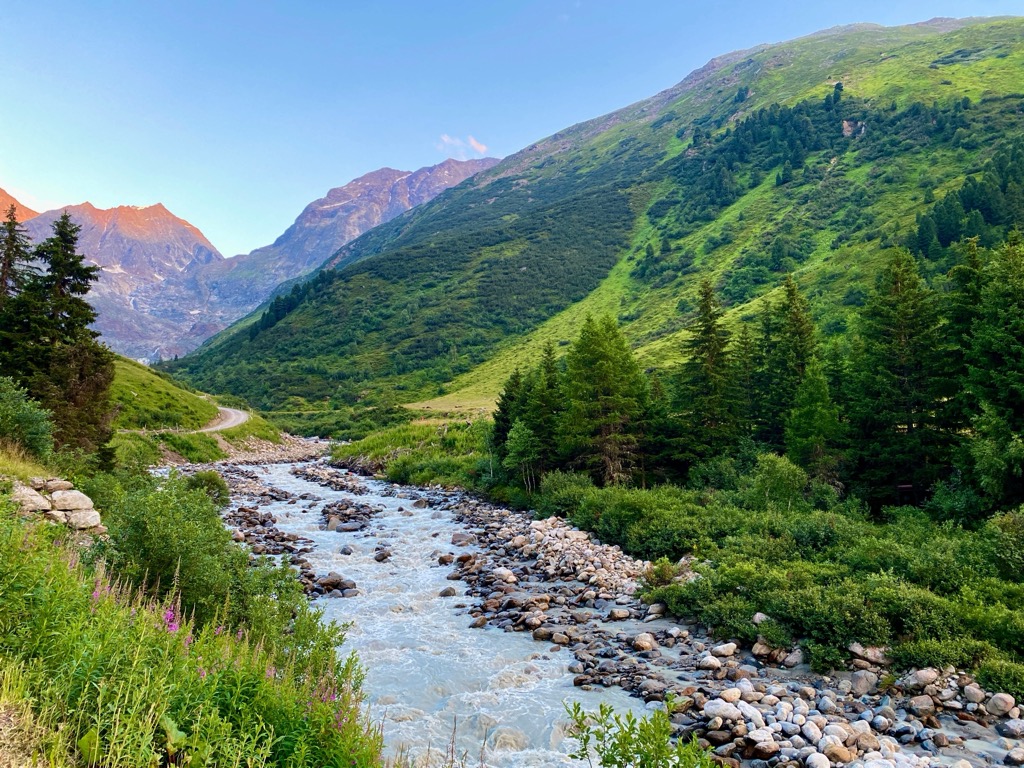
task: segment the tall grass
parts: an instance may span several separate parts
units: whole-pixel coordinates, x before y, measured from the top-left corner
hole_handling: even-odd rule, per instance
[[[336,654],[297,654],[283,664],[269,648],[211,622],[199,628],[171,602],[154,603],[110,579],[101,569],[87,570],[73,551],[59,546],[54,529],[16,519],[8,505],[2,505],[0,521],[0,679],[16,681],[18,694],[30,702],[34,718],[51,734],[47,751],[76,753],[83,764],[131,768],[175,764],[218,766],[376,766],[380,762],[381,736],[360,711],[361,672],[354,658],[339,659]]]

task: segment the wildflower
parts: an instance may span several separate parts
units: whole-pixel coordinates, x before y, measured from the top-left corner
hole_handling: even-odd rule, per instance
[[[266,673],[266,678],[273,678],[276,674],[276,668],[272,666],[267,668]]]
[[[205,678],[207,674],[206,670],[204,668],[200,667],[198,670],[198,672],[200,679],[205,679]]]
[[[220,635],[224,632],[225,628],[223,625],[220,625],[215,628],[214,632],[215,636],[219,636]]]
[[[167,609],[163,616],[164,623],[166,628],[169,633],[175,633],[180,627],[180,625],[173,609]]]

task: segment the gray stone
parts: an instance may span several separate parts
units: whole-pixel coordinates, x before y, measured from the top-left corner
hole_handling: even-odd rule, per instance
[[[698,663],[698,669],[712,671],[716,671],[722,668],[722,664],[721,660],[713,656],[709,655],[701,659]]]
[[[60,490],[53,493],[51,499],[54,508],[58,510],[71,511],[92,509],[94,505],[91,499],[83,493],[79,491],[69,490]]]
[[[643,652],[653,650],[659,646],[652,634],[648,633],[641,633],[635,637],[632,643],[632,647],[639,652]]]
[[[977,704],[983,702],[986,695],[984,690],[979,686],[975,684],[969,684],[963,688],[964,696],[968,702]]]
[[[46,498],[36,491],[29,487],[18,484],[14,487],[11,497],[14,502],[18,504],[23,512],[27,512],[48,511],[52,509],[52,505]]]
[[[628,619],[630,614],[629,610],[621,608],[611,608],[606,619],[610,621],[615,621]]]
[[[1024,765],[1024,748],[1019,747],[1009,751],[1004,759],[1004,764],[1011,766],[1019,766]]]
[[[501,567],[493,569],[492,574],[496,580],[506,583],[516,583],[517,579],[514,573],[509,569]]]
[[[50,493],[57,491],[63,491],[72,490],[74,487],[70,481],[55,478],[45,481],[42,486],[42,489]]]
[[[998,725],[997,729],[1002,736],[1014,739],[1024,739],[1024,720],[1020,719],[1012,719]]]
[[[935,705],[931,697],[927,695],[920,695],[911,698],[908,704],[909,710],[918,716],[935,713]]]
[[[715,657],[725,658],[733,656],[737,649],[737,645],[734,643],[725,643],[712,648],[711,652]]]
[[[450,587],[450,586],[443,589],[439,592],[439,597],[452,597],[457,595],[457,591],[454,587]]]
[[[808,768],[831,768],[831,763],[828,757],[818,752],[814,752],[805,758],[805,765]]]
[[[865,670],[860,670],[853,673],[851,681],[852,685],[851,691],[854,696],[859,697],[870,693],[874,691],[878,682],[878,677],[875,673]]]
[[[801,648],[797,648],[787,655],[782,662],[782,666],[788,668],[792,668],[800,665],[804,663],[804,653]]]
[[[1007,715],[1015,706],[1015,701],[1013,697],[1005,693],[995,693],[986,704],[986,708],[989,713],[995,716],[1001,717]]]
[[[101,524],[101,518],[98,512],[94,508],[72,510],[67,513],[67,524],[76,529],[81,530],[95,528]]]
[[[734,705],[719,699],[711,699],[704,705],[703,710],[704,715],[709,718],[721,717],[724,720],[739,721],[743,720],[741,711]]]

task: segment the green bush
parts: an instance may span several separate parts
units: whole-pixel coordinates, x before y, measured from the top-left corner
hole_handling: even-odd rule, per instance
[[[226,507],[230,501],[230,491],[222,476],[216,470],[201,470],[185,478],[185,486],[190,489],[203,491],[218,509]]]
[[[12,378],[4,376],[0,378],[0,439],[12,442],[38,458],[47,459],[53,451],[53,428],[50,412],[44,409],[28,396],[27,390],[18,387]]]
[[[576,513],[583,502],[584,497],[595,487],[589,474],[558,471],[549,472],[543,476],[535,502],[535,514],[539,519],[554,516],[570,518]]]
[[[1008,580],[1020,582],[1024,581],[1024,506],[1014,511],[1001,514],[993,518],[986,527],[986,533],[992,540],[996,558],[1002,577]]]
[[[225,611],[233,580],[248,566],[244,550],[234,545],[212,501],[204,490],[191,488],[181,478],[171,478],[156,488],[139,488],[126,491],[106,510],[111,543],[116,553],[115,567],[117,572],[161,599],[175,593],[180,595],[183,609],[202,623]]]
[[[209,463],[225,458],[225,454],[218,444],[215,438],[208,434],[202,433],[185,433],[163,432],[156,435],[156,439],[168,448],[192,463]]]
[[[1024,664],[1002,660],[992,660],[982,664],[977,673],[977,680],[986,690],[997,692],[1008,693],[1018,701],[1024,701]]]
[[[997,656],[997,649],[989,643],[964,637],[947,640],[925,639],[895,645],[889,653],[897,669],[952,666],[962,669],[973,669],[985,660]]]

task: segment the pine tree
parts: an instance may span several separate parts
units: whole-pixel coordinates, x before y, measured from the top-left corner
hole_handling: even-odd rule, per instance
[[[31,265],[31,257],[28,238],[18,221],[16,207],[12,204],[7,211],[0,233],[0,312],[2,312],[6,300],[20,292],[33,272]]]
[[[972,343],[974,324],[980,315],[983,295],[983,267],[976,237],[958,246],[959,261],[947,274],[949,289],[943,301],[945,320],[945,337],[947,345],[943,359],[948,366],[942,380],[940,418],[944,429],[957,433],[967,427],[977,410],[977,404],[968,383],[968,356]]]
[[[849,415],[852,430],[848,453],[852,461],[852,479],[862,494],[876,505],[904,499],[921,499],[934,482],[944,461],[945,441],[934,425],[942,371],[940,321],[935,296],[919,275],[916,262],[908,251],[898,248],[879,277],[876,288],[860,314],[858,329],[860,338],[851,367]]]
[[[523,386],[523,377],[521,372],[517,367],[508,378],[498,399],[493,417],[493,423],[491,439],[491,446],[501,461],[504,457],[506,441],[513,424],[521,415],[521,398]]]
[[[811,476],[824,480],[833,480],[836,463],[835,445],[840,433],[839,409],[832,401],[823,368],[816,358],[812,360],[808,365],[803,379],[796,393],[794,406],[786,420],[785,429],[786,454],[793,462],[806,469]]]
[[[33,255],[42,264],[45,271],[33,280],[28,288],[42,303],[45,308],[45,318],[43,327],[48,339],[54,342],[72,343],[85,338],[95,338],[99,335],[87,328],[95,319],[96,313],[83,297],[88,293],[94,281],[98,279],[99,267],[86,265],[83,256],[77,252],[77,240],[81,228],[72,221],[66,210],[53,224],[53,235],[38,245]]]
[[[521,415],[524,424],[530,428],[538,443],[538,470],[542,472],[556,465],[558,458],[558,423],[563,409],[561,387],[561,379],[556,359],[554,345],[549,341],[544,346],[538,367],[529,374]]]
[[[606,317],[596,321],[588,315],[582,327],[579,338],[570,348],[566,358],[565,391],[566,395],[565,410],[561,422],[561,443],[577,464],[586,467],[604,484],[611,485],[629,482],[639,458],[640,421],[645,409],[646,383],[629,346],[612,318]]]
[[[1015,236],[995,252],[985,271],[984,288],[967,355],[968,386],[980,405],[981,414],[975,419],[976,437],[971,446],[983,488],[1005,505],[1024,503],[1024,242]]]
[[[808,304],[791,275],[786,276],[782,301],[772,310],[775,316],[771,324],[774,336],[765,352],[763,379],[765,389],[760,393],[763,400],[763,420],[759,436],[764,442],[776,448],[783,447],[785,421],[794,404],[797,390],[816,348],[816,335]]]
[[[510,430],[505,446],[505,458],[501,461],[504,468],[512,470],[518,470],[521,476],[524,488],[529,492],[534,491],[536,480],[536,465],[540,457],[541,446],[539,441],[531,429],[522,421],[517,419]]]
[[[729,335],[721,323],[722,311],[710,281],[705,279],[700,284],[698,305],[692,335],[686,344],[684,352],[686,359],[680,371],[676,400],[684,431],[682,460],[687,463],[712,457],[725,451],[736,439],[736,415],[737,403],[732,380],[732,370],[728,353]]]

